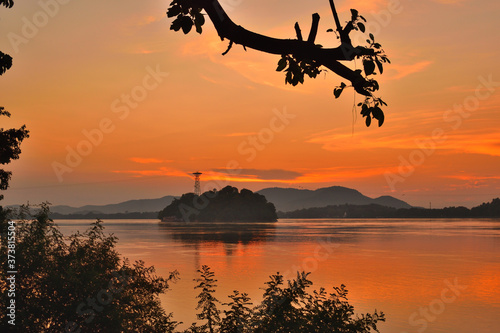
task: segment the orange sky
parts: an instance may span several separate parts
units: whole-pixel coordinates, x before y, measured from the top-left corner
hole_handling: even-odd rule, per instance
[[[0,49],[14,57],[14,67],[0,78],[0,104],[13,114],[10,120],[2,119],[2,127],[7,128],[27,124],[32,136],[23,144],[21,159],[7,166],[14,174],[3,204],[48,202],[73,205],[113,203],[131,199],[177,195],[192,190],[193,181],[189,174],[198,170],[202,172],[202,189],[231,185],[256,190],[269,186],[315,188],[338,185],[354,188],[369,196],[392,195],[415,205],[439,207],[451,205],[472,206],[500,196],[500,113],[500,76],[498,39],[500,3],[496,1],[446,0],[336,1],[342,23],[349,18],[349,8],[356,8],[368,21],[367,28],[383,46],[392,62],[379,79],[381,96],[388,104],[384,126],[366,128],[360,115],[352,112],[354,93],[347,89],[337,101],[331,91],[343,80],[332,73],[321,74],[316,80],[307,79],[304,85],[293,87],[284,84],[284,74],[274,71],[280,58],[235,46],[223,57],[228,42],[220,42],[210,21],[205,24],[203,36],[193,32],[187,36],[169,30],[170,22],[164,15],[170,1],[123,2],[115,0],[95,2],[44,0],[30,3],[17,1],[12,9],[0,8]],[[321,19],[317,43],[334,48],[339,42],[325,30],[334,27],[327,0],[299,1],[226,0],[221,2],[232,19],[248,29],[281,38],[295,38],[293,25],[297,20],[305,33],[309,28],[312,13],[319,12]],[[353,36],[354,41],[364,41],[364,36]]]

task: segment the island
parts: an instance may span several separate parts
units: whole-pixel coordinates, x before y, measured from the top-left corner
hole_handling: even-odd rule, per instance
[[[267,201],[265,196],[246,189],[240,191],[236,188],[231,186],[227,186],[219,190],[211,190],[199,195],[192,193],[183,194],[180,198],[174,200],[158,214],[158,218],[165,222],[177,222],[181,221],[188,222],[277,222],[277,216],[276,209],[273,203]]]

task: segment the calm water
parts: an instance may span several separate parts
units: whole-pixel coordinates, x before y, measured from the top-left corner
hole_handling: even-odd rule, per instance
[[[169,271],[178,270],[181,277],[162,298],[162,303],[168,312],[174,312],[174,319],[186,323],[180,327],[187,327],[195,320],[196,294],[195,287],[196,270],[203,265],[209,265],[215,272],[219,284],[216,297],[223,302],[228,302],[227,296],[234,290],[247,292],[256,303],[261,300],[264,284],[270,275],[279,272],[290,278],[299,270],[311,271],[312,289],[326,287],[330,292],[333,286],[346,285],[350,292],[349,300],[357,313],[381,310],[386,313],[387,322],[380,325],[381,332],[391,333],[430,332],[500,332],[500,220],[451,219],[433,220],[414,219],[398,220],[386,219],[364,220],[326,219],[316,220],[283,220],[276,223],[230,224],[213,223],[167,224],[152,220],[107,220],[104,224],[108,233],[113,233],[119,238],[118,251],[131,260],[144,260],[147,265],[154,265],[160,275],[167,276]],[[64,233],[69,234],[77,230],[84,231],[92,220],[55,220]]]

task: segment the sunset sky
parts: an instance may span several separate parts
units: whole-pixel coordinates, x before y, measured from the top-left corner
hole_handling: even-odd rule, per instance
[[[414,205],[438,207],[457,205],[473,206],[500,196],[500,46],[498,42],[500,2],[493,0],[351,0],[335,1],[342,22],[349,20],[349,8],[356,8],[368,21],[367,28],[383,46],[392,63],[378,79],[381,86],[379,94],[389,105],[385,110],[385,125],[367,128],[358,111],[353,112],[353,104],[362,101],[349,88],[336,100],[331,92],[343,80],[330,71],[295,87],[284,84],[284,73],[275,71],[279,56],[265,54],[236,45],[223,57],[228,41],[220,41],[211,22],[207,20],[202,34],[169,31],[171,21],[165,14],[170,1],[149,0],[137,1],[41,1],[16,1],[13,9],[0,8],[0,50],[13,56],[15,66],[0,78],[0,104],[13,114],[10,119],[1,119],[0,128],[27,126],[31,136],[23,143],[21,158],[4,168],[13,172],[10,190],[4,191],[4,205],[48,201],[56,205],[108,204],[133,199],[178,195],[193,190],[192,171],[202,171],[202,190],[228,185],[255,190],[275,186],[313,189],[335,185],[354,188],[371,197],[391,195]],[[327,0],[291,1],[225,0],[220,2],[235,23],[253,31],[279,38],[295,38],[294,23],[299,22],[304,35],[308,34],[312,13],[321,15],[318,43],[326,47],[338,47],[338,40],[325,30],[335,27]],[[352,40],[364,43],[366,36],[354,35]],[[348,66],[363,66],[359,61]]]

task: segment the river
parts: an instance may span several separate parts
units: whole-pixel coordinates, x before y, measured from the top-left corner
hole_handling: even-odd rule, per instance
[[[372,312],[376,309],[385,312],[387,320],[378,327],[382,333],[441,332],[467,333],[472,332],[500,332],[500,219],[282,219],[275,223],[162,223],[157,220],[104,220],[105,232],[114,234],[119,238],[117,248],[120,253],[132,261],[143,260],[149,266],[154,265],[158,274],[166,277],[170,271],[178,270],[180,278],[161,299],[166,311],[174,313],[174,319],[185,323],[179,328],[185,328],[195,321],[196,296],[199,291],[194,290],[197,269],[208,264],[215,273],[218,284],[216,296],[222,303],[230,301],[228,297],[235,290],[248,293],[255,304],[261,300],[264,284],[271,274],[279,272],[292,279],[298,270],[311,271],[312,290],[324,287],[330,292],[333,286],[346,285],[349,292],[349,301],[358,313]],[[55,220],[65,235],[86,229],[93,220]]]

